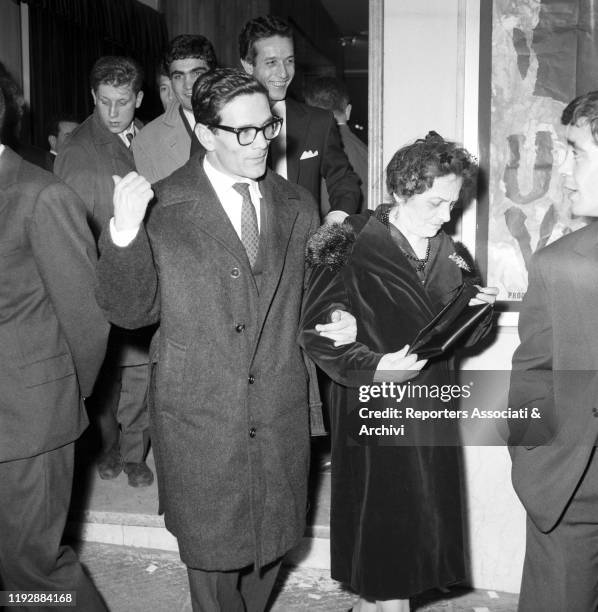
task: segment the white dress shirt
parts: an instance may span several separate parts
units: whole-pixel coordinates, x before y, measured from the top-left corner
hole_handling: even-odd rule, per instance
[[[132,134],[133,137],[135,137],[137,130],[134,124],[133,120],[130,125],[124,130],[118,134],[118,135],[127,147],[130,148],[131,144],[127,136],[128,134]]]

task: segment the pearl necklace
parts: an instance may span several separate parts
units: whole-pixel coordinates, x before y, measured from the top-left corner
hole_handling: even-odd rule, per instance
[[[416,263],[416,271],[422,273],[425,267],[428,262],[430,254],[430,239],[427,239],[427,243],[426,252],[424,258],[420,258],[410,253],[402,247],[400,247],[402,252],[408,258]]]

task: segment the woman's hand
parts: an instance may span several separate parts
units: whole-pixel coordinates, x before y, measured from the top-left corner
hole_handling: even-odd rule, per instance
[[[427,362],[426,358],[419,361],[416,354],[406,355],[409,349],[409,345],[405,345],[402,349],[396,352],[384,354],[379,362],[374,375],[374,382],[385,381],[403,383],[415,377]]]
[[[494,304],[499,291],[498,287],[483,287],[476,285],[479,291],[469,302],[469,306],[479,305],[485,303]]]

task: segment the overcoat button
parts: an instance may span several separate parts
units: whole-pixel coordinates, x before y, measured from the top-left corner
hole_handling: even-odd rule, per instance
[[[252,439],[253,438],[256,436],[256,429],[253,427],[251,427],[249,431],[249,435]]]
[[[592,411],[593,411],[593,416],[597,418],[598,418],[598,408],[594,407]]]
[[[245,325],[243,324],[237,324],[235,328],[238,333],[240,333],[244,331],[245,329]]]
[[[249,384],[254,384],[255,380],[255,377],[253,375],[249,375],[248,380]]]
[[[233,267],[230,273],[232,278],[238,278],[240,275],[240,271],[237,267]]]

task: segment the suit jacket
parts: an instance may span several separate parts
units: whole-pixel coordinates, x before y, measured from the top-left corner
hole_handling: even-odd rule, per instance
[[[152,184],[166,177],[186,163],[190,159],[191,138],[180,114],[180,103],[172,102],[164,113],[148,124],[144,128],[136,137],[133,142],[132,149],[138,172]]]
[[[361,139],[353,133],[347,124],[340,124],[338,127],[341,139],[343,149],[347,157],[352,168],[359,178],[361,194],[360,211],[366,210],[368,201],[368,149]],[[322,216],[326,215],[330,209],[330,203],[325,181],[322,178],[321,189],[321,212]]]
[[[182,560],[191,567],[207,570],[233,570],[256,562],[258,568],[280,557],[301,539],[305,525],[309,439],[307,371],[296,339],[305,272],[304,251],[309,234],[320,224],[315,203],[306,191],[270,172],[259,182],[266,214],[260,237],[263,249],[263,268],[259,292],[244,248],[202,168],[199,155],[156,186],[157,204],[151,209],[146,225],[127,248],[115,247],[108,236],[103,237],[99,269],[99,302],[111,320],[128,328],[160,321],[160,334],[150,390],[150,415],[161,505],[167,527],[178,539]]]
[[[123,176],[136,169],[132,153],[119,136],[106,129],[94,111],[72,134],[69,140],[59,153],[55,162],[54,172],[76,192],[86,205],[88,221],[97,242],[103,228],[113,215],[113,204],[112,199],[114,188],[113,175]],[[148,352],[151,335],[150,329],[133,333],[115,329],[111,335],[109,349],[107,358],[119,365],[140,365],[148,362]]]
[[[532,258],[529,271],[529,287],[523,303],[519,321],[520,345],[514,354],[509,403],[512,408],[536,407],[544,419],[513,423],[510,449],[513,461],[512,475],[514,487],[531,518],[539,529],[546,532],[555,526],[583,476],[598,436],[598,276],[598,223],[594,223],[568,235],[539,251]]]
[[[28,457],[57,448],[75,440],[88,424],[80,396],[89,396],[105,353],[108,325],[94,298],[96,247],[85,219],[84,207],[75,193],[52,175],[24,161],[7,147],[0,156],[0,333],[0,462]]]
[[[343,150],[337,126],[332,113],[300,103],[290,98],[286,98],[286,136],[287,176],[289,181],[299,184],[310,192],[316,201],[320,203],[320,178],[324,178],[328,192],[331,210],[342,210],[350,214],[358,212],[360,206],[361,194],[358,177],[352,169],[346,155]]]

